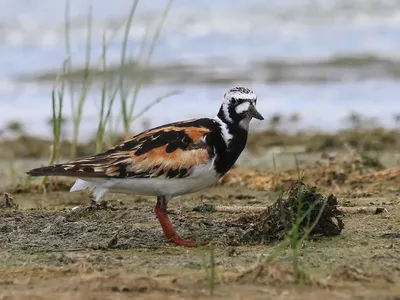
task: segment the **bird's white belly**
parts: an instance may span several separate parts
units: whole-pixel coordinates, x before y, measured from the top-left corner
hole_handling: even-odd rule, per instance
[[[217,183],[217,177],[210,174],[211,176],[199,178],[164,179],[153,178],[137,179],[127,179],[123,180],[111,179],[102,186],[112,192],[121,193],[127,193],[131,194],[155,196],[162,195],[169,195],[173,197],[175,196],[192,193],[196,192],[213,185]]]
[[[211,186],[217,183],[219,177],[212,166],[212,162],[205,165],[197,167],[189,177],[181,178],[119,178],[107,179],[93,178],[89,179],[85,178],[76,183],[76,187],[71,189],[71,191],[81,189],[87,187],[93,190],[96,195],[100,198],[107,191],[119,193],[154,196],[168,195],[172,197],[196,192]]]

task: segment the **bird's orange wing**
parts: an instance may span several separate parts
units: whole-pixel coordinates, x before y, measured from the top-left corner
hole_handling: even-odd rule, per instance
[[[34,169],[27,173],[33,176],[54,175],[60,176],[113,178],[181,178],[189,176],[194,167],[206,164],[212,160],[213,156],[213,149],[207,143],[206,137],[210,132],[209,128],[202,126],[192,120],[176,123],[158,127],[144,132],[120,144],[105,152],[81,159],[76,160],[63,164]]]

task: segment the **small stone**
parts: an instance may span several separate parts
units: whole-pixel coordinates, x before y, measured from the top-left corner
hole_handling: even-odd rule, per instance
[[[387,213],[389,211],[385,208],[383,207],[379,207],[377,208],[376,209],[375,214]]]
[[[48,224],[45,228],[40,231],[43,233],[49,233],[50,232],[52,228],[52,224]]]
[[[62,223],[66,221],[66,218],[63,216],[59,216],[55,219],[55,223]]]

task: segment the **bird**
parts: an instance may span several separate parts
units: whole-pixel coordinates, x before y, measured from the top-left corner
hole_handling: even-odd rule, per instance
[[[206,188],[216,185],[219,179],[223,176],[233,167],[246,145],[249,129],[249,124],[252,119],[264,120],[263,116],[256,110],[257,96],[253,91],[244,87],[234,87],[224,94],[222,103],[216,117],[210,118],[200,118],[166,124],[145,131],[134,136],[103,152],[94,155],[64,163],[36,168],[26,172],[31,176],[64,176],[77,178],[70,192],[90,189],[95,204],[100,204],[104,195],[109,192],[151,196],[156,196],[155,213],[164,233],[166,240],[182,247],[195,247],[199,245],[194,241],[182,239],[176,231],[167,214],[167,206],[170,200],[175,197],[200,191]]]

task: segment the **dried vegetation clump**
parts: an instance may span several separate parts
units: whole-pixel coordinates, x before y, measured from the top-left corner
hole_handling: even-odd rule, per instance
[[[300,181],[295,181],[287,193],[283,194],[276,202],[261,213],[252,213],[242,216],[234,222],[236,226],[242,227],[244,231],[243,235],[239,235],[230,241],[233,244],[268,244],[279,240],[283,240],[289,233],[297,222],[298,224],[299,239],[306,233],[313,237],[322,236],[332,236],[339,235],[344,227],[344,224],[341,218],[342,212],[337,209],[338,202],[335,196],[331,194],[327,196],[317,193],[316,188],[306,185]]]

